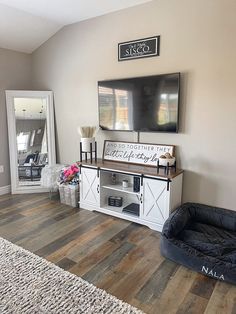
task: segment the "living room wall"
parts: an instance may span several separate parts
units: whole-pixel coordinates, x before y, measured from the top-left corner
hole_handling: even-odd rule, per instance
[[[21,53],[5,49],[0,48],[0,165],[4,165],[4,173],[0,173],[0,188],[10,185],[10,169],[9,156],[7,122],[6,108],[5,97],[5,90],[10,89],[30,89],[31,85],[31,57],[29,54]]]
[[[65,27],[33,53],[33,68],[34,88],[54,90],[58,146],[58,156],[61,163],[69,163],[79,159],[79,137],[77,133],[77,125],[98,125],[97,84],[98,80],[139,76],[175,72],[181,72],[181,109],[180,134],[141,133],[140,142],[146,142],[173,144],[177,146],[177,157],[179,165],[185,170],[183,193],[183,201],[193,201],[235,209],[236,195],[232,195],[232,189],[235,184],[234,174],[236,170],[236,148],[234,137],[236,129],[235,81],[236,57],[236,43],[235,39],[236,21],[235,16],[236,4],[235,0],[158,0],[149,3],[78,23]],[[160,56],[156,57],[122,62],[117,62],[117,43],[125,41],[153,36],[161,35]],[[97,137],[100,155],[104,139],[136,141],[136,133],[99,131]]]

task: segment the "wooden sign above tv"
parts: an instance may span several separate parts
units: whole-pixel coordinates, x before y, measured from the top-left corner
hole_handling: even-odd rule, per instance
[[[170,153],[173,157],[174,153],[174,145],[149,144],[145,143],[126,142],[114,141],[110,141],[106,140],[104,141],[103,156],[103,160],[129,163],[150,166],[156,166],[158,158],[165,153]]]
[[[159,56],[160,38],[160,36],[156,36],[152,37],[136,40],[120,43],[118,45],[118,61],[121,61],[133,59],[148,57]]]

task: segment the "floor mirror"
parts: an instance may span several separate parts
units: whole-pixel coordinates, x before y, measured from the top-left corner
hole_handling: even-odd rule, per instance
[[[28,91],[6,90],[6,98],[8,125],[9,148],[10,158],[11,180],[11,188],[12,194],[23,193],[30,193],[45,192],[48,190],[41,186],[41,175],[44,167],[56,164],[55,147],[54,112],[53,105],[53,93],[50,91]]]

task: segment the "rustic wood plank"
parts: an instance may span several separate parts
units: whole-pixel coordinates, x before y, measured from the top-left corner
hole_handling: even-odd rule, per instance
[[[203,298],[191,293],[188,293],[185,298],[183,302],[178,309],[176,313],[177,314],[197,314],[204,313],[204,311],[206,307],[208,302],[207,299]]]
[[[210,298],[213,291],[217,282],[215,279],[211,278],[208,277],[201,274],[198,274],[190,290],[190,292],[198,296],[208,299]]]
[[[110,240],[110,238],[122,230],[128,225],[131,223],[120,219],[116,219],[115,217],[115,223],[110,225],[106,230],[96,237],[81,245],[80,244],[79,242],[75,249],[68,254],[68,257],[77,262],[78,262],[86,256],[95,250],[97,247]]]
[[[129,225],[114,236],[110,239],[110,241],[116,243],[120,243],[127,242],[127,237],[134,231],[136,231],[137,227],[138,229],[140,225],[133,223],[132,223]]]
[[[148,265],[144,263],[138,263],[135,267],[132,272],[123,276],[121,280],[115,281],[117,280],[113,280],[113,285],[110,287],[108,291],[116,296],[121,299],[129,303],[139,290],[146,282],[151,276],[158,266],[153,263],[149,263]],[[104,281],[102,284],[98,282],[98,287],[101,287],[100,288],[104,287]],[[112,278],[116,278],[116,271],[115,269],[112,275]]]
[[[7,224],[12,222],[15,221],[20,220],[18,219],[22,219],[25,217],[21,214],[16,213],[10,216],[5,216],[5,218],[2,218],[1,216],[0,222],[0,226],[7,225]]]
[[[71,207],[69,206],[67,206],[64,211],[63,211],[59,213],[56,214],[58,215],[55,215],[53,219],[57,221],[59,221],[65,219],[65,218],[70,216],[74,214],[79,212],[79,209],[77,208],[76,207],[71,209]]]
[[[83,276],[86,273],[93,267],[100,262],[105,259],[117,249],[119,245],[115,243],[109,241],[107,242],[106,242],[100,246],[95,250],[89,254],[84,257],[81,261],[75,264],[75,266],[70,269],[70,273],[71,272],[79,276]]]
[[[66,256],[73,260],[70,256],[71,251],[72,252],[77,251],[77,247],[81,248],[82,246],[83,248],[83,244],[87,245],[87,244],[91,239],[91,241],[95,239],[97,240],[101,233],[103,233],[106,229],[111,227],[114,223],[114,219],[112,217],[106,216],[107,220],[106,218],[104,221],[97,225],[93,225],[91,230],[78,235],[73,241],[71,241],[57,250],[51,254],[47,256],[47,259],[53,262],[59,261],[62,257]],[[89,252],[86,252],[86,257],[88,253]]]
[[[235,314],[236,312],[236,286],[230,285],[230,284],[218,281],[215,286],[215,288],[212,294],[205,311],[204,314]]]
[[[45,230],[41,230],[28,239],[24,239],[19,241],[17,244],[22,246],[25,248],[34,252],[40,249],[45,246],[70,232],[79,227],[79,223],[81,225],[87,220],[91,219],[95,219],[96,217],[86,215],[85,211],[77,213],[74,215],[66,218],[47,227],[47,233],[45,233]]]
[[[0,222],[4,221],[5,219],[10,217],[14,217],[14,215],[16,215],[21,214],[22,216],[23,218],[23,216],[18,209],[17,209],[4,213],[0,214]],[[11,220],[14,221],[14,219]]]
[[[19,194],[14,195],[10,194],[5,195],[1,196],[0,197],[0,210],[1,210],[5,207],[9,205],[13,205],[15,206],[21,201],[26,202],[28,198],[29,199],[33,199],[36,195],[37,194],[25,194],[27,195]]]
[[[153,273],[152,277],[147,281],[136,296],[136,298],[140,301],[144,303],[152,303],[158,298],[160,298],[169,281],[170,277],[174,275],[179,266],[175,263],[169,260],[165,259],[160,265],[157,270]]]
[[[103,277],[115,267],[122,259],[134,246],[135,245],[126,242],[122,244],[121,245],[121,246],[113,252],[113,254],[109,256],[105,259],[100,262],[96,265],[88,272],[84,275],[83,274],[83,279],[84,279],[95,284]]]
[[[46,210],[41,211],[41,208],[39,211],[37,207],[35,209],[36,214],[30,217],[26,217],[22,219],[20,224],[16,221],[12,221],[12,223],[6,224],[0,226],[0,231],[3,236],[7,239],[9,240],[13,240],[16,235],[20,235],[23,231],[23,233],[27,230],[29,230],[35,228],[35,225],[39,224],[40,222],[44,221],[52,216],[53,213],[57,213],[65,208],[60,205],[56,208],[55,203],[53,208],[52,205],[46,206]]]
[[[140,309],[142,309],[143,312],[147,314],[160,314],[158,313],[163,314],[159,312],[158,309],[154,311],[152,309],[150,304],[143,303],[138,300],[135,298],[134,298],[130,300],[130,304],[131,304],[137,308]]]
[[[68,270],[76,264],[75,262],[65,257],[64,258],[56,263],[56,265],[65,270]]]
[[[99,225],[103,220],[104,222],[104,217],[102,216],[96,216],[91,219],[90,219],[82,224],[83,225],[79,224],[79,220],[76,219],[76,215],[71,216],[73,217],[68,217],[61,222],[64,222],[67,218],[71,218],[75,220],[75,224],[71,224],[72,229],[71,230],[73,231],[68,232],[68,229],[61,237],[61,233],[62,227],[59,231],[59,233],[54,231],[50,234],[53,235],[49,240],[46,245],[35,251],[34,251],[36,255],[42,256],[46,256],[59,249],[70,242],[78,238],[80,235],[90,231],[94,226]],[[60,222],[53,225],[51,226],[58,226],[58,225],[61,221]]]
[[[124,267],[124,259],[128,258],[129,254],[114,268],[111,269],[109,273],[107,273],[107,278],[103,279],[103,278],[97,283],[98,287],[103,288],[107,286],[107,282],[113,283],[108,290],[109,292],[126,301],[126,302],[130,302],[139,291],[143,285],[147,282],[159,266],[163,260],[158,249],[156,250],[153,249],[153,245],[151,244],[152,250],[148,249],[149,253],[137,259],[136,260],[136,264],[132,265],[132,261],[128,268]],[[119,280],[117,280],[117,273],[124,273],[125,275]],[[116,278],[116,280],[111,281],[111,278]],[[126,269],[127,272],[123,271]]]
[[[81,237],[83,236],[87,237],[87,235],[91,234],[93,229],[98,225],[100,229],[100,224],[103,223],[105,218],[105,223],[108,223],[109,219],[108,217],[107,220],[104,216],[100,215],[102,216],[96,216],[91,219],[90,219],[82,224],[79,224],[79,220],[78,223],[78,227],[75,229],[58,238],[56,238],[56,240],[51,242],[45,246],[35,252],[35,254],[42,256],[47,256],[60,249],[64,250],[64,247],[68,244],[81,241]]]
[[[128,255],[117,265],[116,270],[127,274],[131,273],[135,267],[138,263],[147,263],[150,261],[156,264],[157,265],[161,264],[164,259],[161,255],[160,253],[159,246],[159,240],[155,239],[151,237],[146,237],[137,245],[136,245],[132,251],[130,251]]]
[[[99,281],[99,286],[103,289],[107,289],[112,286],[112,282],[117,282],[123,278],[134,266],[140,258],[145,256],[157,243],[149,240],[151,239],[143,238],[141,242],[141,238],[136,238],[135,243],[142,242],[140,247],[133,246],[135,247],[122,259],[122,261],[116,266],[114,271],[111,269],[108,274]],[[113,252],[118,245],[120,245],[119,241],[109,241],[98,247],[95,251],[88,255],[83,259],[75,266],[69,270],[78,275],[82,275],[92,267],[92,263],[97,264],[100,260],[104,260],[108,254]],[[132,240],[134,234],[132,228],[130,229],[125,228],[124,231],[127,236],[127,241],[131,235]],[[115,238],[118,239],[123,232],[119,232]],[[137,230],[143,229],[139,225]],[[126,233],[128,229],[130,234]],[[111,239],[115,239],[112,236]],[[160,254],[157,255],[160,257]]]
[[[31,206],[31,207],[38,202],[41,203],[48,202],[48,196],[39,194],[34,194],[30,195],[15,195],[15,197],[12,197],[4,201],[0,202],[0,214],[6,213],[12,210],[20,209],[23,207]]]
[[[153,304],[150,310],[150,313],[156,313],[157,309],[160,313],[165,314],[171,314],[176,312],[183,301],[185,297],[189,291],[196,277],[197,273],[194,272],[184,267],[180,266],[174,275],[174,276],[170,277],[169,281],[167,285],[160,298],[153,302]]]
[[[138,244],[139,243],[144,239],[153,233],[153,231],[147,227],[142,225],[139,225],[137,224],[135,229],[128,235],[127,240],[129,242],[134,244]]]
[[[48,214],[44,214],[38,215],[33,220],[31,219],[26,219],[28,224],[31,220],[31,225],[29,226],[24,224],[25,228],[21,231],[16,234],[11,240],[15,242],[19,242],[19,241],[33,236],[44,229],[47,233],[47,227],[55,223],[59,220],[61,220],[62,219],[57,219],[58,215],[60,218],[62,214],[65,214],[65,217],[71,216],[75,214],[78,210],[78,208],[76,212],[75,211],[71,211],[71,208],[66,207],[66,208],[61,207],[57,209],[53,208],[50,209]]]
[[[36,216],[40,214],[49,211],[47,210],[53,208],[53,207],[55,203],[51,200],[47,198],[42,201],[43,202],[38,201],[34,203],[30,206],[30,204],[27,205],[20,209],[22,213],[26,216]],[[61,205],[56,205],[57,210],[58,209],[63,208],[72,208],[67,205],[63,204],[59,204]]]

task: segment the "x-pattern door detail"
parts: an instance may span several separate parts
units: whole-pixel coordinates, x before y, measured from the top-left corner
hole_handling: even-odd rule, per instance
[[[143,194],[144,198],[142,216],[143,219],[158,223],[163,224],[166,219],[168,214],[167,201],[167,193],[168,195],[167,187],[167,183],[163,181],[161,181],[150,179],[144,179]]]
[[[82,173],[81,171],[82,179],[82,200],[87,202],[91,204],[98,205],[99,203],[98,183],[97,172],[98,171],[94,169],[90,169],[82,168]]]

